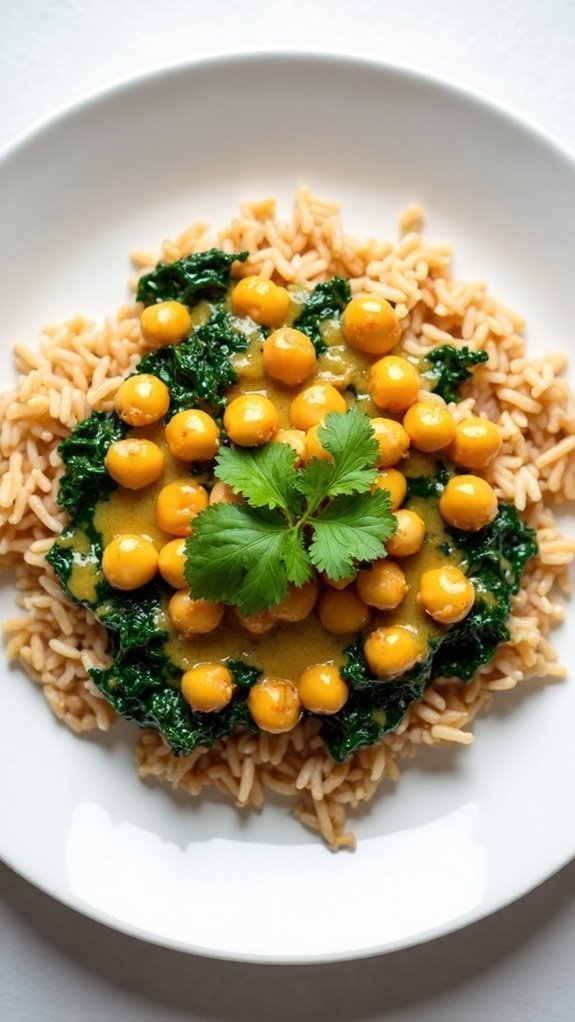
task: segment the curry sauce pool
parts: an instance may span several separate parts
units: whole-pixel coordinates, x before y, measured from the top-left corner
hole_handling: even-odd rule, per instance
[[[575,497],[575,469],[568,385],[560,376],[565,357],[552,353],[543,364],[525,353],[521,318],[491,297],[483,286],[452,279],[448,251],[410,233],[395,243],[353,242],[342,231],[334,204],[299,194],[292,220],[275,220],[272,200],[250,205],[220,236],[227,253],[250,248],[249,265],[235,263],[232,276],[266,275],[290,290],[292,327],[302,303],[295,293],[311,294],[321,276],[351,277],[352,294],[379,292],[392,301],[402,329],[401,347],[392,353],[416,365],[423,387],[451,401],[463,380],[462,402],[451,408],[456,422],[471,418],[503,430],[503,448],[485,468],[456,461],[457,446],[429,461],[432,476],[439,473],[441,461],[451,472],[485,475],[499,498],[498,524],[490,527],[489,538],[499,552],[516,529],[506,503],[513,503],[538,536],[539,553],[528,562],[510,618],[502,597],[514,580],[505,567],[504,587],[498,586],[487,545],[467,532],[464,570],[474,582],[475,602],[464,637],[457,623],[434,655],[433,679],[420,699],[417,677],[398,686],[366,682],[363,643],[348,636],[332,637],[347,659],[351,696],[339,714],[305,715],[298,726],[279,735],[250,730],[250,721],[230,733],[229,715],[242,705],[233,698],[228,710],[216,712],[213,701],[203,701],[204,738],[209,717],[213,746],[197,745],[191,756],[173,756],[157,728],[159,711],[164,734],[178,738],[183,720],[178,698],[169,709],[164,686],[181,686],[181,669],[168,678],[152,641],[147,672],[136,653],[147,644],[169,592],[158,575],[134,600],[128,592],[102,591],[102,610],[123,649],[122,688],[113,688],[114,703],[150,725],[136,744],[139,772],[196,794],[211,784],[240,804],[260,806],[269,787],[286,797],[303,823],[319,831],[332,848],[353,844],[345,813],[373,795],[382,778],[397,778],[397,758],[415,751],[420,743],[472,742],[471,721],[499,689],[512,687],[531,675],[559,678],[563,670],[554,660],[547,632],[562,613],[558,582],[573,557],[575,543],[560,534],[553,520],[552,503]],[[132,427],[110,414],[121,379],[137,368],[142,377],[148,356],[169,392],[173,412],[199,405],[210,388],[217,403],[205,410],[219,418],[234,380],[233,360],[260,346],[253,338],[272,331],[234,313],[227,283],[219,278],[222,262],[207,251],[195,282],[172,262],[206,246],[204,229],[197,228],[165,248],[166,271],[152,280],[144,300],[180,300],[164,289],[167,279],[192,288],[185,300],[194,327],[207,327],[192,340],[153,351],[141,338],[140,306],[126,308],[99,328],[80,319],[43,334],[41,355],[21,346],[18,351],[19,382],[15,393],[1,397],[3,475],[0,544],[3,556],[14,564],[21,592],[22,616],[8,623],[7,651],[34,676],[57,716],[76,731],[109,727],[114,712],[87,680],[87,669],[108,669],[107,633],[82,606],[71,604],[57,586],[44,558],[56,535],[68,525],[67,505],[79,527],[79,514],[115,488],[95,447],[124,439]],[[329,741],[356,741],[363,721],[366,741],[372,742],[371,713],[376,723],[400,721],[385,737],[334,763],[321,739],[334,720],[347,725]],[[56,504],[62,462],[55,447],[91,409],[101,410],[85,422],[66,451],[78,470],[62,479],[63,502]],[[316,317],[320,292],[307,323],[315,317],[318,376],[329,353],[327,339],[333,323]],[[102,558],[88,520],[88,534],[76,558]],[[436,676],[451,671],[451,661],[469,673],[469,685]],[[236,685],[253,686],[253,668],[236,666]],[[485,645],[473,645],[478,635],[497,643],[491,661]],[[358,386],[355,402],[345,395],[347,408],[372,398]],[[311,705],[308,680],[301,676],[297,688]],[[335,311],[332,335],[339,341],[341,316]],[[485,628],[476,632],[472,621],[477,608]],[[398,482],[391,467],[385,480],[392,490]],[[375,706],[376,695],[386,695],[387,710]],[[229,486],[219,481],[213,486],[229,496]],[[471,678],[478,655],[485,666]],[[130,677],[129,641],[135,642]],[[227,610],[222,621],[235,620],[234,610]],[[212,678],[226,695],[225,679]],[[221,301],[217,320],[209,309]],[[391,558],[405,570],[408,559]],[[506,626],[513,641],[501,641]],[[335,688],[331,711],[342,692]],[[338,361],[342,345],[332,344]],[[368,627],[375,630],[376,609]],[[201,483],[211,492],[211,478]]]

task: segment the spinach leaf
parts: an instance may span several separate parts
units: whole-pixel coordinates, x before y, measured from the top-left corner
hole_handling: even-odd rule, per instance
[[[466,380],[471,377],[473,367],[488,360],[488,354],[482,350],[475,351],[466,346],[459,348],[448,344],[437,347],[426,354],[424,362],[432,367],[422,374],[434,381],[433,392],[439,394],[447,403],[459,401],[459,387]]]
[[[149,305],[168,300],[176,300],[190,306],[202,300],[214,300],[225,297],[229,284],[231,267],[234,261],[245,261],[248,255],[247,251],[227,254],[216,248],[190,255],[170,264],[158,263],[154,270],[140,278],[137,291],[137,300]]]
[[[188,705],[177,686],[178,669],[167,660],[160,645],[153,643],[145,650],[134,650],[126,652],[116,648],[112,665],[106,669],[92,669],[90,673],[94,683],[118,713],[144,728],[155,728],[163,735],[175,755],[187,755],[199,744],[208,748],[217,740],[225,737],[238,727],[257,730],[247,706],[245,686],[254,682],[260,672],[241,661],[229,665],[239,687],[230,703],[218,713],[196,713]]]
[[[371,675],[363,654],[363,640],[359,639],[345,650],[349,661],[341,670],[342,675],[350,684],[350,697],[340,712],[324,719],[322,733],[335,760],[340,762],[357,749],[375,743],[386,734],[395,731],[412,703],[421,699],[431,672],[432,649],[423,661],[397,679],[385,682]]]
[[[170,390],[170,406],[168,417],[199,402],[216,412],[221,412],[225,406],[225,393],[238,377],[232,363],[233,354],[246,349],[249,342],[249,334],[239,327],[240,321],[222,309],[213,312],[205,324],[194,329],[190,337],[177,345],[168,345],[143,357],[137,367],[137,373],[148,373],[158,376]]]
[[[310,294],[303,309],[294,321],[293,326],[307,335],[313,343],[317,353],[320,354],[326,347],[321,334],[321,324],[328,319],[339,319],[344,309],[351,299],[351,291],[348,279],[340,277],[334,277],[329,280],[319,283]]]
[[[480,666],[491,661],[498,646],[511,638],[508,626],[512,597],[518,592],[526,562],[538,552],[535,531],[523,521],[513,506],[501,503],[497,517],[491,525],[474,534],[449,528],[454,545],[464,554],[463,568],[474,583],[476,594],[474,606],[467,617],[450,627],[439,637],[430,642],[428,656],[420,664],[391,681],[384,682],[371,675],[365,660],[361,638],[345,650],[348,660],[341,672],[350,685],[350,697],[341,711],[325,720],[322,730],[334,759],[340,761],[357,748],[371,744],[396,729],[411,703],[422,698],[426,685],[437,676],[455,677],[464,682],[470,681]],[[421,477],[409,482],[430,484],[435,479],[437,489],[419,495],[434,497],[441,491],[445,469],[441,464],[435,477]]]
[[[108,474],[104,461],[107,450],[112,443],[124,438],[128,428],[115,413],[95,412],[89,417],[83,420],[75,426],[68,437],[59,444],[59,452],[67,468],[61,480],[57,501],[78,522],[84,520],[89,513],[94,502],[109,493],[116,485]]]
[[[151,640],[167,638],[167,634],[161,626],[161,590],[158,584],[153,582],[138,590],[124,592],[114,589],[106,582],[101,582],[98,588],[98,600],[96,617],[108,629],[116,633],[119,647],[123,650],[146,647]]]

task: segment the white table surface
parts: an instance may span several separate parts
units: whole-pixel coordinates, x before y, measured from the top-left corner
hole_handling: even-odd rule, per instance
[[[575,868],[573,864],[518,903],[461,932],[411,950],[368,961],[316,967],[258,967],[209,961],[153,947],[106,929],[66,909],[0,865],[0,1022],[101,1022],[167,1022],[214,1019],[231,1022],[307,1019],[353,1022],[369,1020],[424,1022],[571,1022],[575,1017]],[[575,149],[575,5],[569,0],[484,0],[478,4],[444,0],[239,0],[3,0],[0,72],[0,149],[52,110],[115,80],[154,66],[216,52],[276,48],[346,50],[409,65],[464,83],[517,110]]]

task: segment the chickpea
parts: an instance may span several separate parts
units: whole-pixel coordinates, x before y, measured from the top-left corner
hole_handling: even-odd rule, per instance
[[[157,377],[151,374],[135,374],[124,381],[120,386],[115,397],[115,409],[119,417],[128,424],[134,427],[141,427],[151,425],[162,419],[168,410],[170,402],[170,395],[167,386]]]
[[[372,429],[379,446],[378,466],[382,468],[392,466],[405,457],[409,448],[409,436],[401,424],[392,419],[377,417],[371,420]]]
[[[393,413],[405,412],[417,399],[421,386],[420,376],[413,364],[404,358],[396,356],[386,356],[375,363],[371,368],[368,380],[368,391],[375,404],[383,410]]]
[[[379,627],[369,635],[364,644],[364,652],[367,663],[371,671],[378,677],[382,679],[391,678],[411,668],[425,656],[425,645],[418,635],[405,626]]]
[[[306,457],[306,435],[303,430],[293,429],[280,429],[273,439],[276,442],[289,444],[296,453],[298,462],[303,462]]]
[[[168,612],[171,622],[178,633],[185,637],[191,637],[197,634],[203,634],[211,632],[221,624],[225,609],[223,604],[210,602],[204,599],[193,599],[188,588],[184,588],[173,594],[168,603]]]
[[[295,386],[301,384],[315,372],[317,361],[315,349],[310,339],[301,331],[288,327],[282,327],[268,336],[263,345],[263,360],[265,371],[273,378],[289,386]]]
[[[140,535],[130,534],[125,534],[116,537],[104,548],[102,560],[102,568],[104,575],[111,586],[119,590],[129,591],[139,588],[150,582],[156,573],[158,564],[158,555],[152,541]]]
[[[131,437],[115,442],[109,447],[105,457],[105,465],[111,477],[120,485],[131,490],[137,490],[145,487],[158,480],[162,474],[164,466],[164,456],[162,451],[154,442],[141,438]]]
[[[502,443],[501,432],[498,426],[486,419],[473,416],[456,424],[454,438],[447,453],[457,464],[470,469],[484,469],[498,453]]]
[[[193,710],[197,712],[217,712],[225,707],[231,700],[234,690],[233,677],[229,669],[221,663],[204,663],[195,666],[184,673],[181,679],[181,691],[184,698]]]
[[[190,314],[186,306],[176,301],[166,301],[149,306],[142,312],[141,319],[142,335],[150,347],[157,348],[171,344],[177,344],[190,334],[192,327],[192,322]]]
[[[401,509],[393,513],[397,523],[396,533],[385,543],[388,553],[395,557],[411,556],[419,551],[423,544],[426,530],[424,521],[418,514],[408,509]]]
[[[455,423],[449,411],[443,404],[431,400],[414,403],[408,410],[403,419],[403,423],[413,446],[422,451],[430,453],[443,449],[449,445],[455,435]]]
[[[240,446],[259,446],[271,440],[279,429],[279,417],[277,409],[270,399],[260,394],[252,393],[241,395],[231,401],[224,412],[224,426],[231,440]]]
[[[265,277],[255,275],[245,277],[236,284],[231,295],[231,300],[234,311],[238,316],[248,316],[258,324],[270,327],[278,327],[285,321],[290,305],[290,295],[286,288],[277,285]]]
[[[314,713],[323,714],[335,714],[346,704],[349,694],[349,689],[338,668],[333,664],[326,663],[314,665],[306,669],[300,677],[298,685],[299,698],[304,708]]]
[[[276,734],[292,730],[298,724],[301,714],[301,705],[297,690],[294,684],[289,680],[274,678],[265,678],[251,686],[248,697],[248,708],[256,724],[261,730]]]
[[[437,622],[447,625],[460,621],[467,616],[473,605],[475,595],[474,586],[465,575],[461,569],[453,565],[445,565],[440,568],[424,571],[420,577],[417,601],[420,607]]]
[[[308,462],[315,458],[331,461],[333,456],[324,448],[319,439],[318,434],[318,430],[323,426],[323,421],[307,430],[305,434],[305,461]]]
[[[178,412],[167,424],[165,432],[166,440],[170,451],[174,457],[184,461],[199,461],[210,460],[214,458],[218,450],[220,433],[218,426],[212,417],[203,411],[196,409],[191,409]]]
[[[369,606],[385,611],[395,609],[403,600],[408,590],[405,574],[399,565],[387,559],[381,559],[373,562],[370,568],[359,572],[357,579],[357,587],[359,595],[363,602]]]
[[[367,624],[370,618],[370,611],[360,599],[354,587],[349,587],[342,590],[338,590],[331,588],[324,591],[319,599],[317,612],[321,623],[325,630],[333,634],[351,634],[361,631]]]
[[[158,568],[161,576],[168,584],[175,589],[181,589],[185,588],[187,584],[184,572],[186,559],[185,546],[185,539],[181,538],[177,538],[168,542],[160,549],[158,559]]]
[[[312,610],[316,602],[318,594],[318,584],[312,579],[300,587],[290,585],[286,596],[281,602],[270,608],[269,613],[273,620],[292,622],[298,622],[304,620]]]
[[[392,511],[396,510],[400,507],[404,500],[407,492],[407,482],[405,476],[399,471],[393,468],[388,468],[379,471],[378,477],[372,487],[372,492],[378,489],[386,490],[389,493]]]
[[[197,514],[208,506],[208,493],[204,487],[195,483],[189,478],[180,478],[164,486],[158,495],[156,502],[156,520],[160,529],[169,534],[181,537],[191,535],[191,521]]]
[[[473,475],[456,475],[449,480],[440,498],[439,505],[440,512],[443,517],[451,526],[466,531],[478,531],[491,523],[497,515],[498,503],[494,490],[486,480]]]
[[[392,306],[383,298],[375,294],[356,297],[351,300],[344,311],[342,318],[343,334],[348,345],[372,355],[383,355],[390,351],[399,341],[401,334],[400,322]]]
[[[330,384],[324,383],[315,383],[300,392],[293,400],[290,405],[289,414],[290,423],[295,428],[306,431],[321,422],[330,411],[344,412],[348,409],[345,400],[338,390]]]
[[[276,623],[269,610],[245,616],[240,615],[236,610],[236,615],[239,622],[249,633],[256,635],[260,635],[264,634],[273,628]]]
[[[216,481],[213,486],[209,494],[209,506],[219,503],[234,504],[240,504],[244,503],[244,499],[241,494],[235,493],[233,489],[227,484],[221,481]]]
[[[354,582],[356,578],[356,573],[347,578],[336,580],[331,579],[325,572],[322,572],[320,576],[321,580],[324,585],[339,591],[344,590]]]

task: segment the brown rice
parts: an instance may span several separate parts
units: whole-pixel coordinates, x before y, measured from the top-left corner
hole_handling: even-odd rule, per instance
[[[216,243],[229,252],[247,247],[251,258],[238,268],[240,274],[258,273],[305,287],[337,273],[350,277],[353,292],[377,292],[397,304],[406,351],[417,354],[443,342],[465,343],[488,351],[489,361],[477,369],[463,401],[450,409],[457,418],[479,411],[500,424],[504,439],[502,451],[486,473],[501,499],[514,502],[538,532],[539,554],[529,565],[511,617],[512,638],[468,686],[437,678],[420,703],[412,707],[396,733],[338,765],[329,755],[318,732],[318,720],[307,720],[292,732],[278,736],[237,732],[209,750],[198,748],[188,757],[174,758],[157,732],[142,733],[135,750],[140,776],[153,777],[197,795],[211,784],[240,806],[262,807],[267,789],[289,798],[301,823],[319,832],[331,848],[353,847],[355,838],[347,828],[347,812],[372,797],[384,779],[397,780],[399,757],[414,755],[420,744],[472,743],[470,724],[496,692],[512,688],[529,676],[557,679],[565,675],[547,638],[550,628],[564,616],[561,594],[569,593],[568,567],[575,555],[575,540],[562,537],[555,524],[552,506],[575,497],[575,419],[573,397],[561,373],[567,361],[563,354],[526,358],[522,318],[491,297],[482,281],[462,282],[451,278],[451,249],[426,243],[421,237],[422,209],[412,205],[401,217],[398,243],[354,239],[344,232],[337,204],[318,199],[303,189],[296,196],[292,219],[277,219],[274,199],[244,204],[240,215],[215,238],[206,224],[195,224],[176,240],[164,243],[160,258],[171,261]],[[130,304],[99,326],[80,317],[42,331],[38,348],[16,344],[15,355],[19,377],[15,390],[0,397],[0,554],[15,570],[22,615],[4,624],[8,657],[19,662],[41,687],[54,713],[76,732],[109,728],[115,715],[88,679],[87,668],[106,663],[106,633],[89,612],[67,601],[44,558],[67,518],[55,502],[62,468],[56,446],[72,427],[94,409],[111,410],[117,387],[143,354],[138,305]],[[132,258],[138,271],[152,266],[157,258],[138,251]]]

